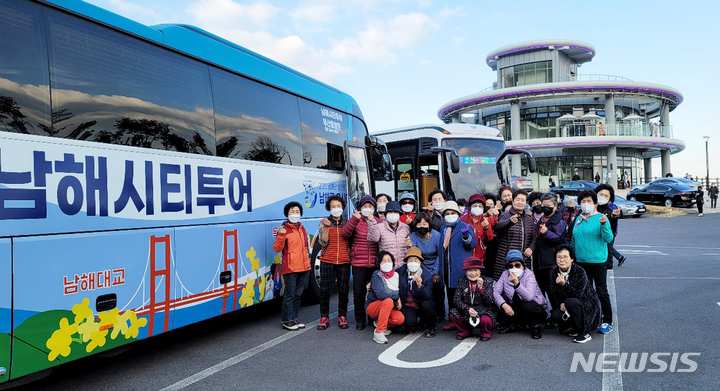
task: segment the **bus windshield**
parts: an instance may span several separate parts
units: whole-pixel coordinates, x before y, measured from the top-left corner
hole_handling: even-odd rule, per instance
[[[468,199],[472,194],[496,193],[501,184],[496,169],[497,158],[503,153],[505,146],[503,140],[461,139],[443,139],[442,146],[452,147],[457,150],[460,162],[460,172],[456,174],[449,170],[445,170],[444,180],[445,184],[445,190],[449,197],[456,199],[461,198]]]

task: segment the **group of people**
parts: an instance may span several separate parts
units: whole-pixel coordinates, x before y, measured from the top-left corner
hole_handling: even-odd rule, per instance
[[[354,214],[347,219],[345,202],[341,196],[330,196],[324,205],[331,214],[319,223],[318,238],[320,245],[320,319],[317,330],[330,328],[330,293],[335,284],[338,289],[338,327],[347,330],[350,277],[352,273],[355,326],[359,331],[373,325],[373,341],[384,344],[392,331],[422,332],[426,338],[435,337],[440,323],[450,320],[441,329],[456,332],[456,339],[467,338],[477,331],[482,341],[489,341],[493,327],[501,334],[527,330],[533,339],[542,338],[542,330],[556,328],[580,344],[589,341],[593,330],[607,333],[613,330],[611,305],[606,282],[608,268],[612,263],[619,210],[613,203],[614,188],[603,183],[593,191],[582,191],[576,204],[569,198],[563,203],[563,195],[501,188],[498,194],[472,194],[461,208],[441,190],[432,190],[423,209],[412,193],[405,193],[395,202],[390,195],[365,196],[357,202]],[[281,253],[285,287],[281,319],[284,329],[295,330],[306,326],[298,321],[300,295],[310,269],[307,233],[301,222],[302,205],[290,201],[283,210],[287,219],[277,232],[273,250]],[[620,266],[625,258],[617,254]]]

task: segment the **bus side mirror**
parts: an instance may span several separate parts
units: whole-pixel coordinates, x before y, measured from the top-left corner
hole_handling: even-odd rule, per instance
[[[459,156],[455,148],[447,147],[432,147],[431,150],[434,153],[445,153],[449,158],[449,162],[452,173],[459,173],[460,171]]]

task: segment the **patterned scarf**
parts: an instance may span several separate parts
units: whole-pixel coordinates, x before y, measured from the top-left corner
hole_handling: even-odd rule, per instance
[[[589,223],[589,218],[595,215],[599,214],[601,213],[596,210],[594,210],[593,213],[589,214],[581,213],[579,214],[579,218],[577,222],[576,226],[579,226],[582,221],[588,221]]]

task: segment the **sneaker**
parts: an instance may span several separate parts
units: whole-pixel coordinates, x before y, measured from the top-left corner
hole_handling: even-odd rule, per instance
[[[321,317],[320,321],[317,327],[318,330],[326,330],[329,326],[329,318],[326,316],[322,316],[324,317]]]
[[[431,329],[429,329],[425,331],[425,338],[432,338],[436,336],[436,333],[437,329],[435,328]]]
[[[385,329],[383,333],[384,333],[385,336],[387,336],[392,334],[392,331],[388,328],[389,329]]]
[[[572,331],[567,334],[567,335],[571,337],[577,337],[579,333],[574,331]]]
[[[612,325],[613,324],[603,323],[602,324],[600,327],[600,332],[604,334],[606,334],[612,331],[614,329]]]
[[[699,213],[698,217],[699,215],[699,217],[703,217],[703,213]]]
[[[304,323],[300,323],[298,320],[294,320],[293,323],[299,328],[297,329],[302,329],[306,328],[306,325]]]
[[[345,316],[340,316],[338,317],[339,327],[341,329],[346,329],[348,328],[348,324],[347,320]]]
[[[585,343],[591,340],[592,338],[590,334],[586,334],[584,335],[579,337],[575,337],[573,340],[573,342],[578,343]]]
[[[384,344],[388,343],[388,341],[384,333],[375,331],[373,336],[373,340],[376,342],[380,344]]]
[[[294,322],[290,321],[292,322],[288,322],[282,323],[282,327],[287,330],[294,331],[298,330],[298,326],[294,324]]]
[[[620,257],[622,258],[618,259],[618,267],[622,266],[626,259],[625,255]]]

